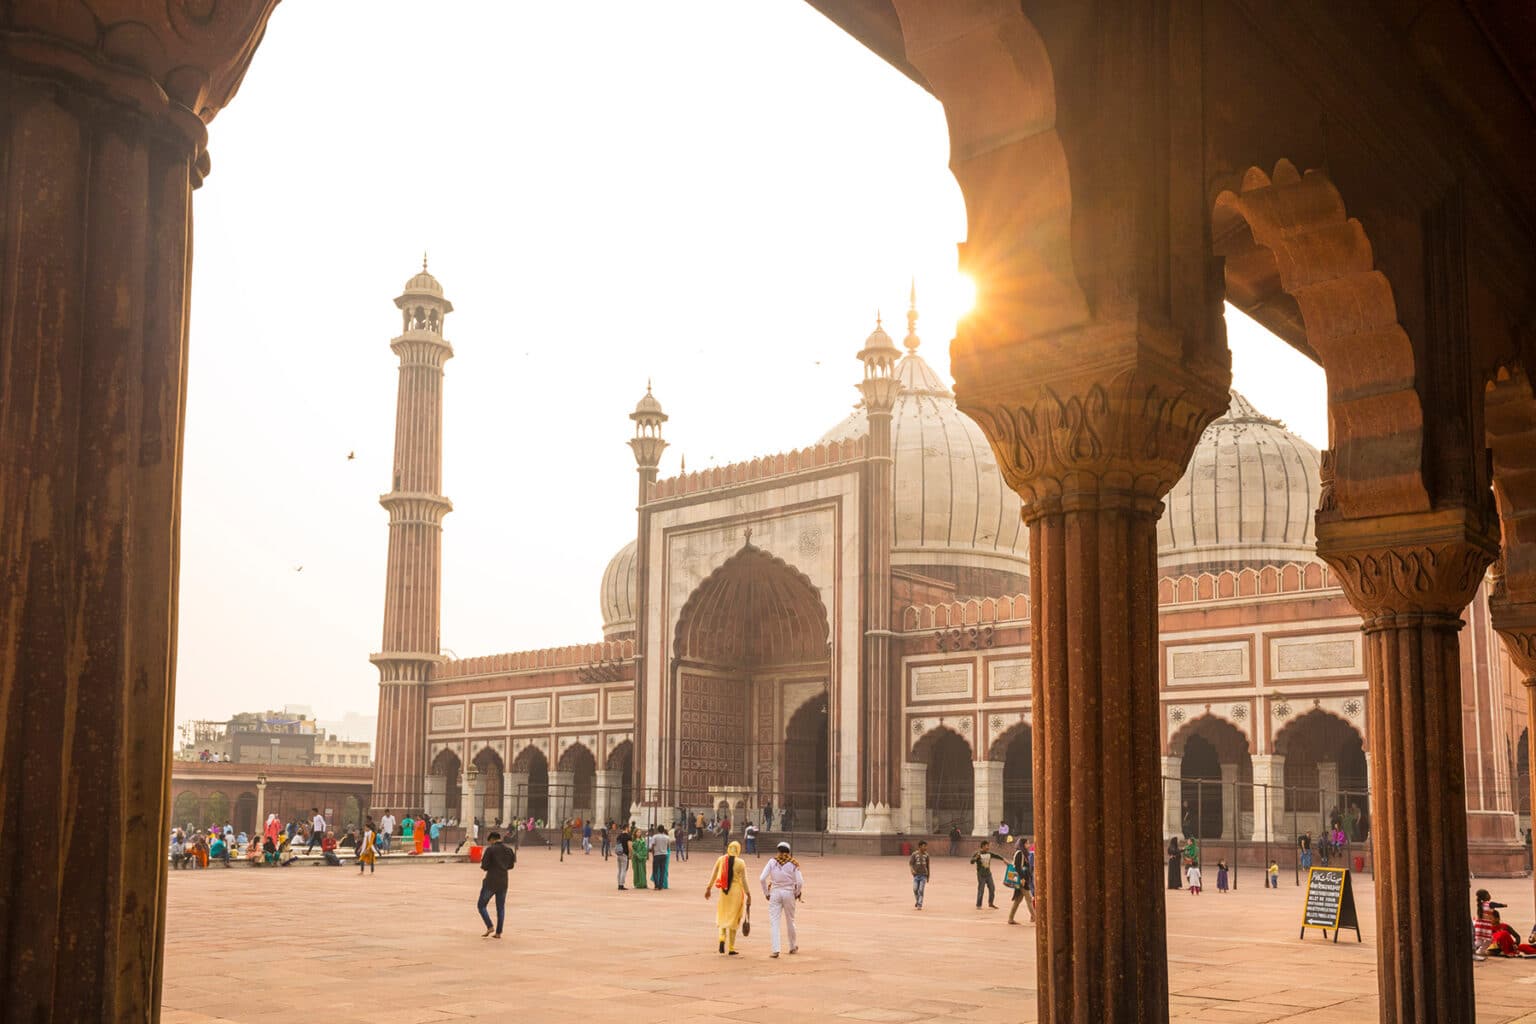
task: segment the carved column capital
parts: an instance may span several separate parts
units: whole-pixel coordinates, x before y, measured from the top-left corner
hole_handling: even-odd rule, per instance
[[[72,82],[92,93],[132,108],[180,133],[195,147],[197,177],[206,172],[205,126],[233,97],[262,38],[268,19],[279,0],[169,0],[161,4],[146,4],[137,0],[11,0],[0,23],[0,53],[19,74]]]
[[[1051,372],[1048,351],[1042,353],[1042,373],[1027,380],[1016,376],[1002,387],[961,381],[956,391],[960,408],[984,427],[1008,484],[1022,497],[1026,517],[1088,492],[1118,492],[1155,514],[1158,502],[1184,473],[1189,458],[1205,427],[1227,408],[1229,375],[1223,366],[1196,373],[1176,363],[1136,350],[1133,343],[1124,355],[1111,351],[1111,359],[1090,358]]]
[[[1318,518],[1318,555],[1334,569],[1350,602],[1363,617],[1366,629],[1396,624],[1399,616],[1440,617],[1457,622],[1498,552],[1498,537],[1486,527],[1486,517],[1465,509],[1455,508],[1428,512],[1350,520]]]
[[[1516,667],[1521,673],[1526,686],[1536,692],[1536,602],[1522,602],[1510,601],[1503,595],[1496,593],[1489,601],[1492,626],[1504,642],[1507,651]]]

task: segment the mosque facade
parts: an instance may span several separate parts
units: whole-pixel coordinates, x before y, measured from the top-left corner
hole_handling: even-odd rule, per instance
[[[854,848],[893,846],[900,835],[1033,829],[1035,766],[1054,752],[1033,746],[1029,533],[984,434],[921,355],[915,295],[900,348],[879,324],[858,353],[860,404],[809,447],[660,479],[666,414],[649,387],[631,415],[638,484],[635,537],[613,556],[599,584],[603,637],[585,645],[448,660],[438,651],[439,537],[450,503],[440,495],[444,317],[453,308],[424,266],[396,301],[404,314],[394,487],[381,500],[391,515],[386,601],[374,805],[492,821],[527,817],[670,820],[681,810],[760,817],[771,806],[777,825],[831,834]],[[1229,410],[1209,426],[1159,520],[1159,705],[1143,712],[1160,716],[1164,832],[1219,841],[1290,843],[1303,831],[1317,835],[1337,811],[1359,838],[1370,831],[1367,676],[1360,618],[1315,550],[1314,518],[1321,490],[1319,452],[1233,391]],[[1468,835],[1474,873],[1522,871],[1529,806],[1525,690],[1488,620],[1490,577],[1468,609],[1461,655]],[[1091,792],[1040,795],[1092,805]]]

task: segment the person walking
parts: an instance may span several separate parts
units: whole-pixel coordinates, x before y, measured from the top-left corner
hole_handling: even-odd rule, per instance
[[[571,852],[571,845],[573,837],[573,827],[570,819],[563,820],[561,831],[561,855],[569,855]]]
[[[610,819],[599,829],[600,851],[602,857],[605,861],[610,859],[612,840],[612,831],[614,827],[614,822]]]
[[[1006,864],[1006,859],[991,851],[989,841],[984,839],[981,843],[978,851],[969,861],[977,867],[977,891],[976,908],[981,910],[983,894],[986,893],[987,903],[991,909],[998,909],[995,900],[995,882],[993,877],[991,864],[992,860],[1003,860]]]
[[[376,849],[379,854],[387,853],[390,841],[398,821],[392,812],[386,812],[381,819],[375,840]]]
[[[1303,832],[1302,836],[1298,838],[1299,858],[1300,866],[1302,870],[1308,870],[1312,865],[1313,856],[1312,853],[1310,832]]]
[[[689,828],[686,824],[674,830],[673,838],[675,853],[680,861],[686,861],[688,857],[688,848]]]
[[[626,891],[625,881],[626,876],[630,869],[629,856],[630,852],[631,836],[628,829],[620,828],[615,839],[615,848],[617,864],[617,887],[619,891]]]
[[[915,909],[922,910],[926,886],[930,876],[930,859],[926,840],[920,840],[915,851],[909,856],[909,868],[911,872],[913,883],[913,891],[915,902]]]
[[[652,863],[651,875],[653,887],[658,890],[669,889],[668,878],[671,838],[664,826],[658,825],[647,843]]]
[[[312,808],[312,816],[310,824],[310,834],[306,854],[312,853],[315,847],[323,838],[327,831],[327,824],[324,817],[317,808]]]
[[[585,819],[582,828],[582,843],[584,855],[590,855],[592,848],[592,835],[593,831],[592,824],[590,819]]]
[[[757,826],[749,820],[744,829],[744,836],[747,854],[754,855],[757,853],[756,841],[757,837]]]
[[[633,877],[632,882],[634,889],[646,889],[646,865],[649,848],[646,840],[637,826],[633,832],[630,842],[630,858]]]
[[[375,870],[375,865],[377,858],[377,833],[369,826],[364,832],[363,836],[358,845],[357,854],[360,876],[366,869],[371,875]]]
[[[792,858],[790,843],[781,841],[777,845],[776,856],[765,865],[759,879],[764,897],[769,903],[771,958],[778,958],[780,954],[780,925],[782,919],[791,955],[798,952],[795,924],[795,906],[803,893],[803,878],[797,862]]]
[[[953,823],[948,833],[949,845],[948,856],[958,856],[960,852],[960,845],[962,836],[957,823]]]
[[[486,927],[482,937],[502,937],[510,870],[516,866],[516,852],[502,841],[502,834],[497,830],[488,835],[489,844],[482,853],[481,866],[484,876],[477,904],[477,909]],[[496,915],[494,926],[487,910],[487,904],[494,898],[496,906]]]
[[[732,841],[728,846],[725,854],[718,858],[707,882],[704,897],[708,902],[717,888],[722,894],[716,908],[716,922],[719,939],[718,950],[720,954],[738,955],[734,947],[736,936],[745,910],[750,908],[751,896],[747,883],[745,867],[740,858],[740,845]]]
[[[1021,903],[1027,907],[1031,924],[1036,922],[1033,895],[1034,884],[1032,860],[1024,842],[1019,842],[1011,862],[1015,874],[1016,884],[1007,921],[1011,925],[1019,924],[1015,918]]]

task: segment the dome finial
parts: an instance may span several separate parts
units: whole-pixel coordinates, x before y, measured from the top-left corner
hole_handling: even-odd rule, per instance
[[[427,251],[424,248],[422,266],[422,272],[426,273],[428,269],[428,256]]]
[[[908,331],[903,343],[909,353],[915,353],[920,345],[920,340],[916,332],[916,324],[919,317],[916,304],[915,274],[911,280],[909,295],[909,309],[907,313]]]

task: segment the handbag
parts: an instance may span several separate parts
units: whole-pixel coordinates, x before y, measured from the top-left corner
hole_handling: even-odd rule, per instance
[[[1018,889],[1021,883],[1019,873],[1013,864],[1009,864],[1006,868],[1003,880],[1003,884],[1006,888],[1013,889]]]
[[[751,928],[750,919],[750,903],[746,909],[745,916],[740,933],[744,937],[749,936]]]

